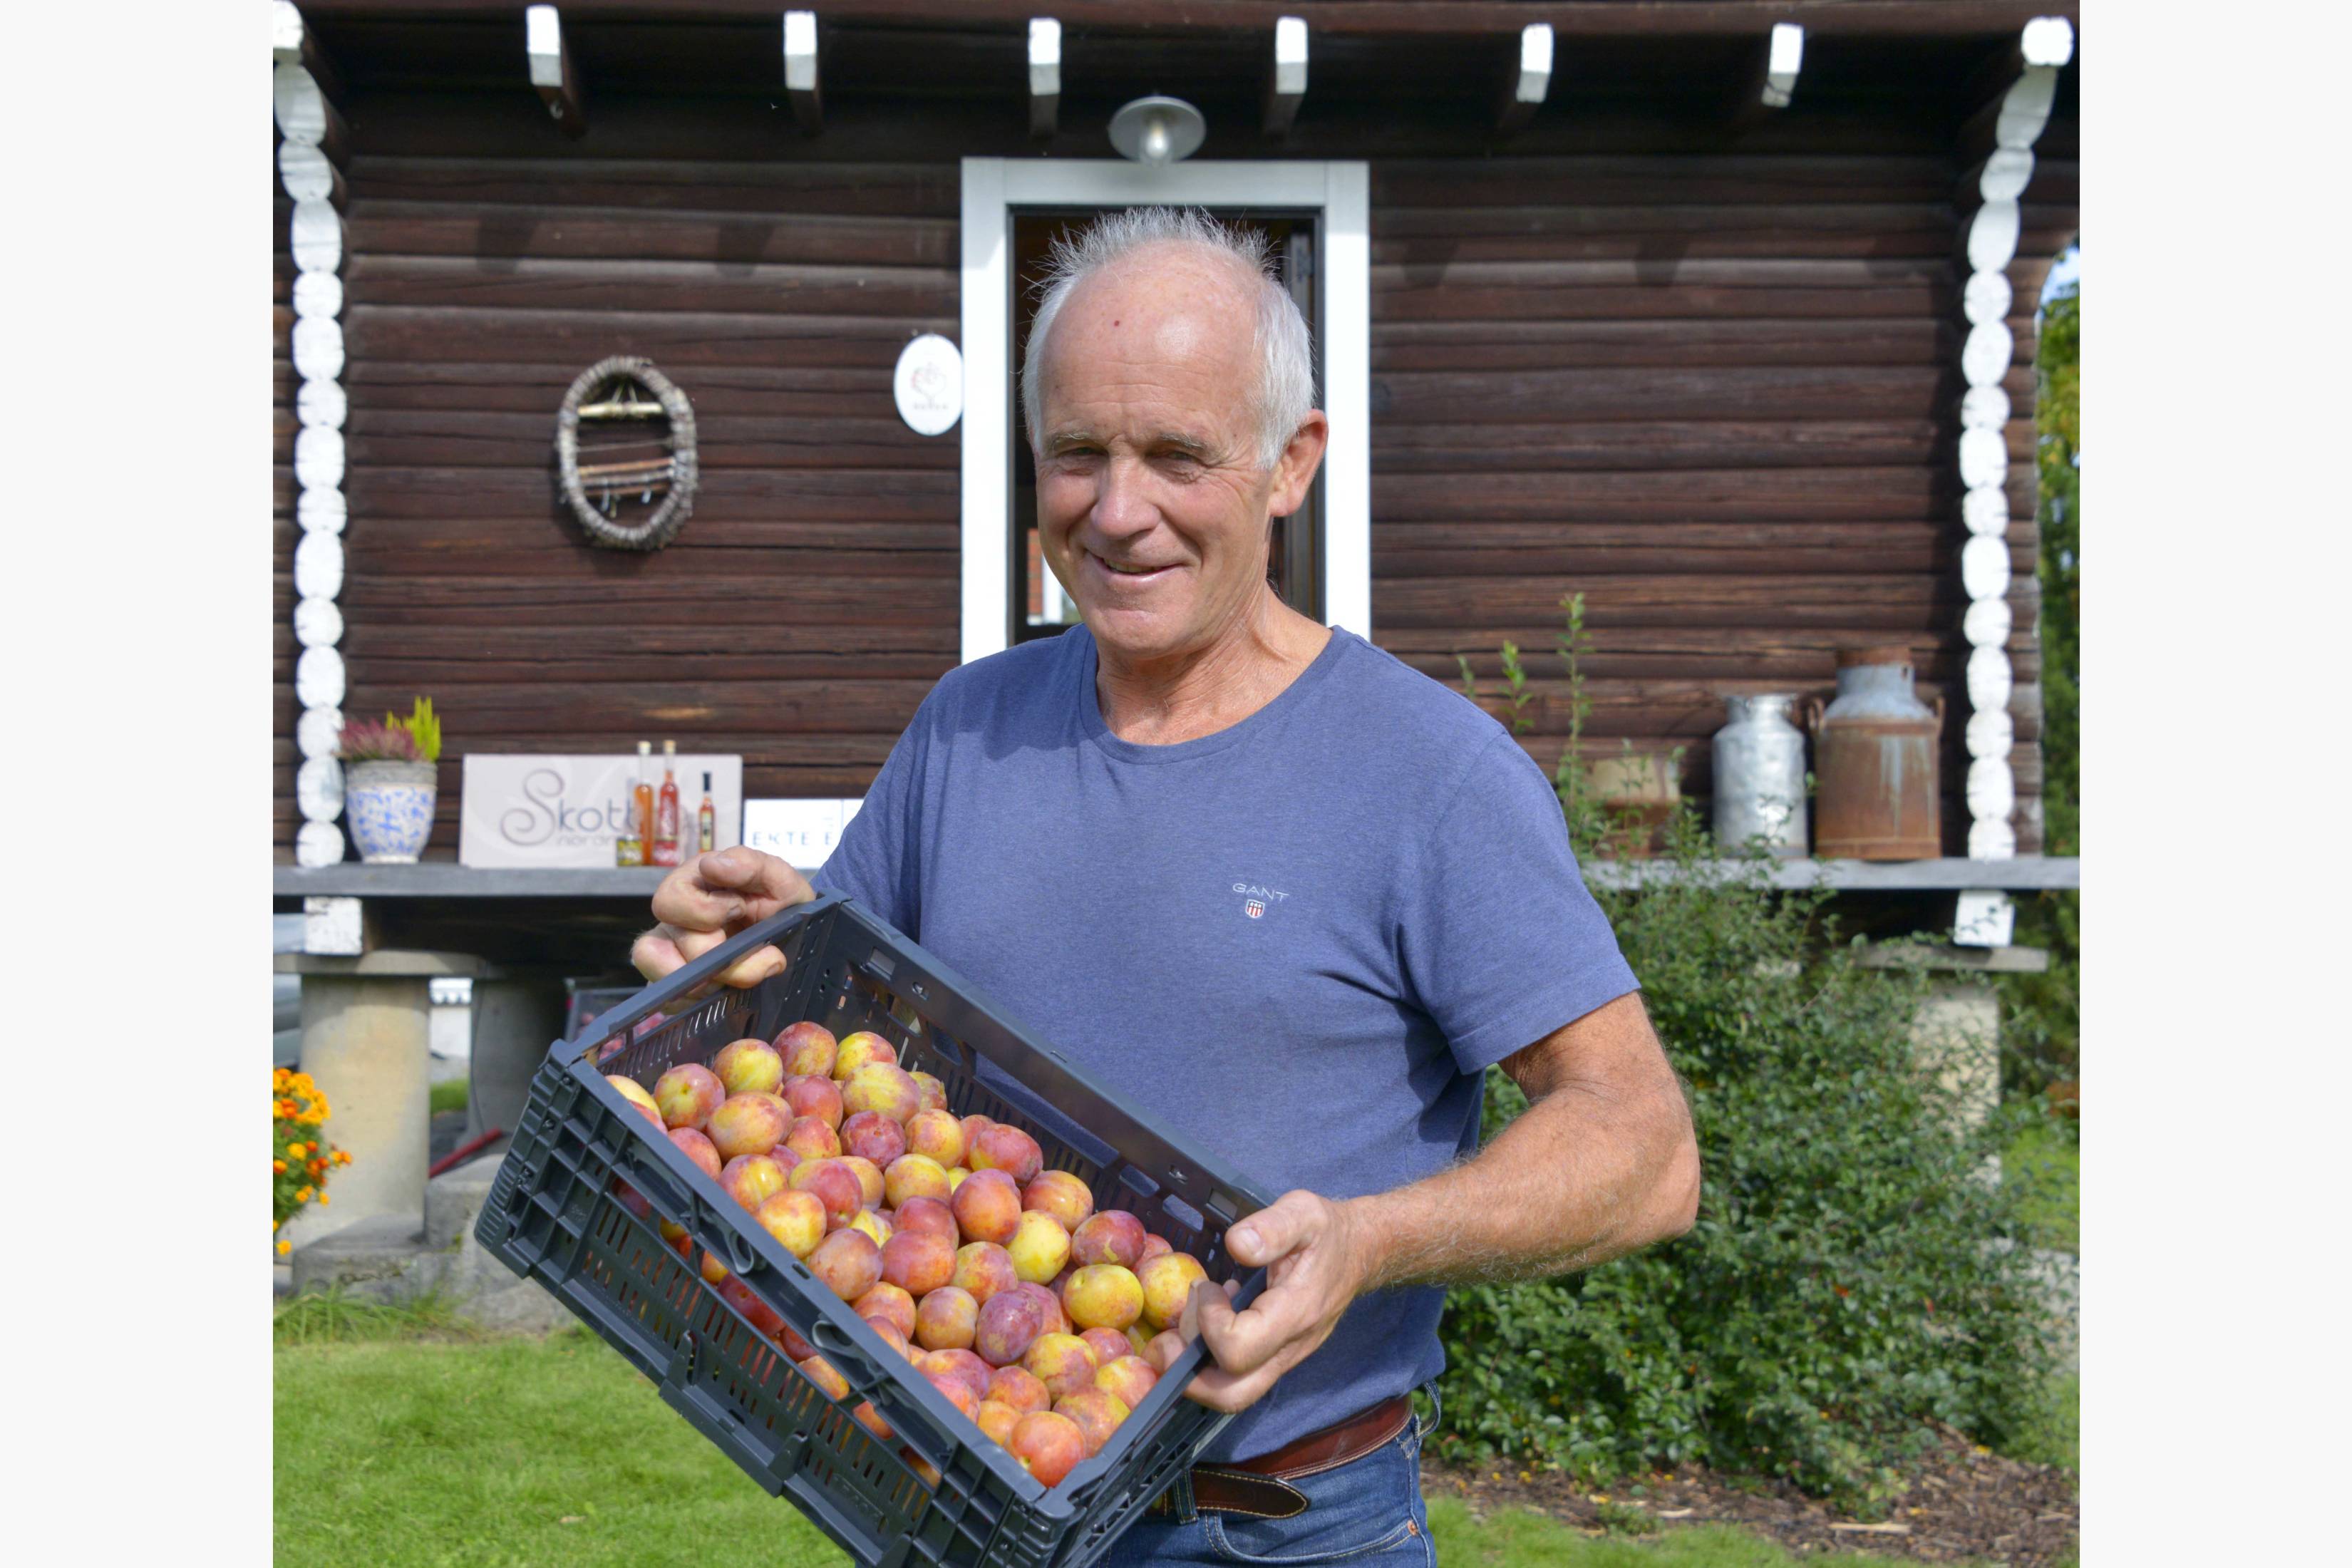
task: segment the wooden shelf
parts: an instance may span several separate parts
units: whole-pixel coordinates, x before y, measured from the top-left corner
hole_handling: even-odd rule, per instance
[[[646,900],[666,874],[666,868],[486,869],[445,863],[373,866],[354,863],[318,868],[275,867],[273,894],[279,898],[326,896],[386,899],[559,899]],[[1822,885],[1844,892],[1912,892],[1983,889],[2016,891],[2080,888],[2079,858],[2021,857],[2005,860],[1938,859],[1906,862],[1791,860],[1772,865],[1772,885],[1792,889]],[[1599,885],[1622,886],[1645,879],[1673,877],[1675,868],[1660,861],[1601,861],[1586,868],[1587,878]]]

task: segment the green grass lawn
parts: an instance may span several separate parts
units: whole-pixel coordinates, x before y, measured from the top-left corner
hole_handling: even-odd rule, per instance
[[[469,1081],[466,1079],[460,1078],[434,1083],[429,1088],[429,1113],[436,1116],[446,1112],[466,1110],[469,1099]]]
[[[557,1564],[707,1565],[716,1555],[758,1561],[766,1568],[831,1568],[846,1559],[790,1505],[769,1498],[664,1405],[650,1385],[585,1330],[546,1339],[470,1339],[442,1308],[387,1312],[307,1300],[279,1318],[275,1364],[274,1531],[277,1559],[394,1568],[543,1568]],[[1798,1560],[1763,1539],[1724,1527],[1667,1528],[1644,1538],[1592,1538],[1534,1513],[1502,1512],[1479,1521],[1457,1499],[1432,1501],[1432,1536],[1446,1568],[1783,1568]],[[1805,1562],[1856,1568],[1885,1559],[1841,1554]],[[418,1340],[419,1329],[450,1337]]]

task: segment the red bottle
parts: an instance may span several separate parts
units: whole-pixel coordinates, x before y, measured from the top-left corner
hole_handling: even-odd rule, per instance
[[[664,743],[665,764],[663,780],[658,792],[653,835],[653,863],[658,866],[676,867],[681,863],[679,834],[680,821],[680,797],[674,773],[676,752],[674,741],[666,740]]]

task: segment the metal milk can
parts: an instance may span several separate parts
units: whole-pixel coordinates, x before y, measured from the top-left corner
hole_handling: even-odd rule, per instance
[[[1727,698],[1728,722],[1713,736],[1713,824],[1716,841],[1724,854],[1746,854],[1752,841],[1761,838],[1768,853],[1786,859],[1807,855],[1805,738],[1790,717],[1798,702],[1794,694],[1774,694]]]
[[[1837,695],[1814,719],[1817,784],[1814,826],[1817,855],[1881,861],[1933,858],[1940,854],[1937,738],[1942,720],[1941,704],[1931,710],[1916,697],[1909,651],[1901,646],[1841,650],[1837,657]]]

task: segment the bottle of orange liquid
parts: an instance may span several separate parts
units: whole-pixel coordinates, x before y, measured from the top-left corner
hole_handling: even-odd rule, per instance
[[[654,863],[652,856],[655,822],[654,790],[649,779],[650,742],[641,740],[637,744],[638,757],[636,781],[632,790],[632,830],[639,841],[646,864]]]
[[[655,810],[655,828],[653,841],[653,864],[674,868],[680,864],[680,795],[675,777],[676,747],[674,740],[665,740],[664,744],[664,773]]]

